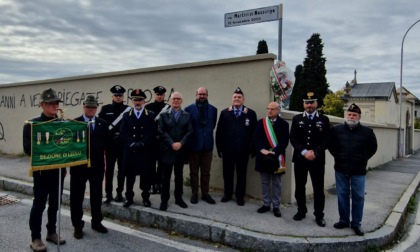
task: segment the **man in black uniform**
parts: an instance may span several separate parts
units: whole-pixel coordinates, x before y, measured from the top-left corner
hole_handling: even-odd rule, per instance
[[[106,198],[104,203],[109,204],[113,199],[113,180],[115,165],[116,161],[118,166],[117,181],[117,189],[116,187],[117,194],[115,198],[115,202],[123,202],[122,193],[124,186],[124,177],[122,173],[122,157],[123,157],[121,140],[119,137],[119,130],[123,113],[131,109],[126,105],[124,103],[124,97],[125,89],[119,85],[115,85],[110,90],[112,94],[112,104],[104,105],[101,110],[98,116],[106,121],[109,125],[110,136],[112,140],[106,149],[106,157],[105,180],[105,186]]]
[[[162,185],[161,181],[162,177],[162,165],[159,160],[160,146],[160,138],[158,133],[153,142],[153,156],[155,167],[153,170],[152,178],[151,193],[153,194],[160,193]],[[165,97],[166,89],[162,86],[157,86],[153,89],[155,96],[155,101],[146,105],[145,108],[150,111],[154,112],[156,116],[154,121],[157,123],[161,113],[164,113],[170,110],[170,105],[165,102]]]
[[[235,193],[238,206],[243,206],[246,189],[246,180],[248,160],[252,150],[252,137],[257,123],[256,113],[251,109],[247,108],[244,104],[245,99],[242,90],[238,87],[234,92],[232,96],[232,105],[222,111],[219,117],[216,133],[216,145],[218,156],[223,159],[224,196],[221,201],[224,202],[228,202],[232,198],[234,183],[234,173],[236,167],[237,181]]]
[[[324,211],[325,202],[324,187],[325,159],[325,151],[328,146],[330,137],[330,126],[328,117],[322,115],[317,112],[317,98],[314,92],[307,92],[303,99],[304,112],[293,117],[290,135],[290,141],[294,149],[293,157],[296,187],[295,196],[298,207],[298,212],[294,215],[293,219],[297,221],[301,220],[305,217],[307,212],[306,201],[306,187],[308,171],[311,177],[314,194],[314,213],[317,225],[325,228]]]
[[[48,199],[48,212],[47,235],[46,240],[57,244],[57,243],[64,244],[65,240],[58,236],[56,232],[56,226],[59,195],[58,196],[59,186],[59,169],[54,169],[50,170],[33,171],[33,191],[34,197],[29,219],[29,225],[31,232],[32,241],[30,247],[35,251],[46,251],[47,249],[46,245],[42,242],[41,236],[42,216]],[[42,110],[41,116],[31,119],[31,121],[44,122],[56,119],[59,108],[59,102],[62,102],[54,90],[50,89],[42,91],[40,106]],[[31,124],[25,123],[23,130],[23,148],[25,153],[30,156],[31,154]],[[66,169],[62,167],[61,172],[61,185],[63,185]],[[60,192],[62,195],[63,190],[62,186]]]
[[[123,172],[127,179],[126,192],[126,200],[123,205],[125,207],[130,207],[133,203],[134,192],[133,190],[136,176],[140,174],[140,188],[142,192],[143,203],[145,207],[150,207],[151,203],[149,199],[150,195],[149,191],[151,182],[151,176],[153,168],[152,147],[153,140],[157,133],[157,126],[154,121],[155,115],[154,113],[144,108],[146,94],[140,89],[136,89],[131,92],[130,97],[134,104],[134,107],[128,112],[124,114],[121,124],[120,132],[123,145]]]
[[[74,227],[74,237],[80,240],[83,236],[84,221],[82,220],[83,214],[83,203],[86,187],[86,182],[89,181],[90,189],[90,196],[91,214],[92,218],[91,225],[92,229],[101,233],[108,233],[108,229],[101,224],[103,217],[101,212],[102,190],[102,186],[105,170],[105,159],[104,157],[106,144],[109,139],[108,135],[109,133],[107,122],[102,119],[95,116],[99,104],[98,103],[94,96],[89,95],[83,103],[83,115],[74,119],[77,121],[88,122],[88,127],[90,127],[89,136],[90,145],[89,150],[90,150],[89,157],[91,164],[89,168],[85,165],[75,166],[70,168],[70,172],[71,176],[70,181],[70,200],[71,220]]]

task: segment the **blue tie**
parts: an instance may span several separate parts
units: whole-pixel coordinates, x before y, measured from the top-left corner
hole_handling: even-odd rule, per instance
[[[239,118],[240,112],[239,110],[238,110],[236,110],[234,111],[236,119],[238,116]]]

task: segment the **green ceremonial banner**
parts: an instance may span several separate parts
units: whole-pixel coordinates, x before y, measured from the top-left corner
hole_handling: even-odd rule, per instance
[[[89,130],[88,123],[76,121],[59,121],[37,122],[29,122],[32,124],[31,131],[32,141],[31,158],[31,171],[45,170],[63,168],[68,166],[72,166],[85,164],[89,164],[88,159]]]

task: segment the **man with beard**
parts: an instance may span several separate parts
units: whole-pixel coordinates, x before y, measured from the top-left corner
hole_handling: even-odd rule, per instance
[[[144,92],[140,89],[135,89],[131,92],[130,97],[134,104],[134,107],[128,112],[123,115],[120,131],[121,138],[123,143],[123,171],[126,177],[126,200],[123,205],[123,207],[130,207],[133,203],[134,191],[133,191],[135,180],[137,175],[140,175],[140,188],[142,192],[143,203],[145,207],[150,207],[151,203],[149,199],[150,195],[149,191],[151,182],[153,165],[152,162],[152,143],[157,131],[156,123],[154,122],[155,114],[152,112],[144,108],[146,96]]]
[[[368,160],[376,153],[377,147],[377,141],[373,130],[360,124],[361,110],[354,102],[347,110],[344,124],[337,125],[332,128],[331,141],[329,148],[330,152],[334,158],[335,164],[334,163],[339,214],[340,218],[338,222],[334,224],[334,228],[340,229],[351,226],[355,233],[360,236],[364,236],[364,232],[361,227],[361,223],[363,215],[365,188],[366,168]],[[352,218],[350,223],[350,197],[351,199],[351,214]]]
[[[251,109],[245,106],[244,103],[245,99],[242,91],[238,86],[235,90],[232,96],[232,105],[222,111],[219,117],[216,133],[216,144],[218,156],[223,160],[224,195],[221,201],[223,202],[227,202],[231,200],[233,194],[234,182],[234,177],[235,169],[237,174],[235,195],[236,197],[237,205],[242,206],[245,204],[244,200],[246,189],[246,183],[247,169],[249,157],[252,151],[252,138],[257,121],[256,113]]]
[[[217,108],[208,103],[208,90],[201,86],[196,92],[196,102],[185,108],[185,111],[191,114],[193,129],[193,133],[190,142],[189,164],[190,168],[190,176],[192,192],[191,203],[196,205],[198,202],[198,194],[199,184],[200,184],[202,196],[202,200],[203,200],[210,204],[215,204],[215,200],[209,195],[209,187],[211,164],[212,160],[214,143],[213,132],[216,125],[217,117]],[[201,177],[199,180],[199,172]]]
[[[109,204],[114,199],[116,202],[123,202],[122,192],[124,187],[124,177],[122,173],[122,157],[123,157],[121,140],[119,137],[119,130],[123,113],[128,111],[130,108],[124,102],[124,98],[123,96],[126,90],[121,85],[115,85],[110,90],[112,94],[112,104],[109,104],[102,107],[100,113],[98,114],[99,118],[104,119],[109,125],[110,136],[112,139],[106,149],[106,159],[105,182],[105,186],[106,198],[104,202],[105,204]],[[116,195],[115,199],[113,198],[113,181],[115,165],[116,161],[118,166]]]
[[[317,112],[317,98],[314,92],[307,92],[303,98],[303,102],[304,112],[293,117],[290,135],[290,142],[294,149],[293,157],[295,177],[295,183],[296,187],[295,196],[298,208],[298,212],[294,215],[293,219],[299,221],[306,217],[307,210],[306,203],[306,186],[308,173],[310,174],[313,188],[314,200],[314,210],[315,220],[318,226],[325,227],[324,212],[325,203],[324,186],[325,162],[325,151],[328,146],[330,135],[330,125],[328,117],[322,115]]]
[[[160,194],[162,186],[161,180],[162,176],[162,166],[159,160],[160,148],[160,137],[158,133],[153,142],[153,148],[154,150],[153,155],[155,167],[153,170],[153,176],[151,188],[151,194]],[[155,113],[156,117],[155,118],[156,123],[158,121],[161,114],[164,113],[170,109],[170,105],[165,102],[165,97],[166,89],[162,86],[157,86],[153,89],[154,93],[155,101],[146,105],[145,108]]]

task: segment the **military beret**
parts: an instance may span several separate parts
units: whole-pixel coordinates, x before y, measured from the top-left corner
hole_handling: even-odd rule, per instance
[[[351,104],[347,110],[348,112],[352,112],[356,113],[361,114],[361,109],[354,103],[352,104]]]
[[[41,102],[48,102],[46,103],[53,102],[61,102],[63,101],[59,98],[54,90],[50,88],[51,89],[44,90],[41,95]]]
[[[165,94],[166,92],[166,91],[165,87],[161,86],[155,86],[157,87],[153,88],[154,93],[159,94]]]
[[[234,92],[234,93],[243,95],[243,93],[241,89],[239,88],[241,87],[237,87]]]
[[[99,105],[97,101],[94,96],[90,95],[89,95],[83,103],[84,106],[89,107],[95,107],[95,108],[99,106]]]
[[[112,87],[111,86],[110,92],[114,94],[121,94],[125,93],[126,90],[121,86],[120,85],[116,85]]]
[[[134,98],[141,99],[146,99],[146,96],[144,92],[140,89],[135,89],[131,92],[130,97],[132,99],[136,99]]]

